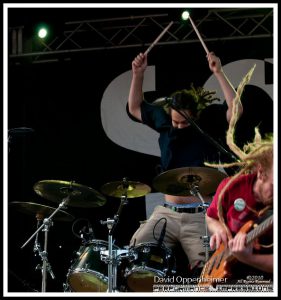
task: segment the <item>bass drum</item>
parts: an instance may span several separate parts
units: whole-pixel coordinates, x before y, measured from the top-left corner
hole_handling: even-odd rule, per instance
[[[154,243],[141,243],[132,250],[135,254],[136,259],[130,262],[129,266],[126,268],[124,277],[125,277],[127,289],[130,292],[153,292],[153,285],[156,284],[155,277],[164,278],[167,276],[175,273],[175,269],[176,263],[172,250]]]
[[[108,287],[108,264],[101,260],[101,251],[104,251],[108,249],[108,242],[101,240],[93,240],[82,246],[80,248],[77,253],[78,257],[70,268],[67,275],[67,284],[72,292],[106,292]],[[113,244],[112,250],[116,250],[121,249]]]

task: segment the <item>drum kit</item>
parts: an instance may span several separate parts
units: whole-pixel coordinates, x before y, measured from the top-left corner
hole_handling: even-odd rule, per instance
[[[175,266],[175,258],[171,249],[155,243],[146,243],[120,248],[113,243],[113,238],[116,226],[120,220],[123,208],[128,203],[128,199],[138,198],[150,193],[151,189],[148,185],[135,181],[129,181],[126,177],[122,180],[106,183],[101,188],[101,193],[89,187],[77,183],[57,180],[43,180],[36,183],[33,188],[38,195],[53,202],[59,203],[57,208],[30,202],[13,202],[9,204],[11,208],[23,213],[36,216],[37,222],[37,229],[21,248],[25,247],[35,236],[34,252],[38,252],[42,262],[40,268],[42,272],[42,292],[46,292],[47,274],[48,272],[54,280],[55,276],[48,260],[47,246],[48,242],[48,232],[54,221],[62,221],[71,222],[76,218],[63,210],[69,206],[87,208],[93,208],[103,206],[106,202],[106,196],[115,197],[121,200],[118,210],[113,218],[108,218],[104,221],[100,220],[100,224],[108,226],[108,240],[88,239],[83,241],[73,260],[66,276],[66,281],[64,285],[64,292],[118,292],[122,291],[131,292],[151,292],[155,275],[162,278],[176,273]],[[171,169],[154,178],[153,185],[156,190],[165,194],[180,196],[192,195],[199,198],[206,212],[207,205],[202,196],[213,194],[217,186],[226,175],[214,169],[201,167]],[[206,234],[202,237],[207,262],[208,256],[208,237],[206,228]],[[38,241],[38,234],[42,230],[45,234],[43,252]]]

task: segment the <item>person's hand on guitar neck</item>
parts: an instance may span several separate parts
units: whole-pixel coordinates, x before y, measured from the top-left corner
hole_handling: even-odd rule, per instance
[[[238,260],[241,262],[254,267],[258,269],[266,272],[271,273],[273,272],[273,255],[271,254],[257,254],[253,253],[254,246],[254,242],[250,243],[246,245],[246,241],[247,235],[245,232],[238,232],[233,239],[229,240],[228,245],[232,255]]]
[[[235,256],[240,262],[247,263],[248,260],[249,262],[249,257],[252,255],[253,251],[253,243],[249,243],[246,247],[246,240],[247,234],[243,232],[238,232],[233,239],[229,240],[228,245],[229,248],[233,256]]]

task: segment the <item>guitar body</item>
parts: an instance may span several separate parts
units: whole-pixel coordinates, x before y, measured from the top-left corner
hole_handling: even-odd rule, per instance
[[[200,280],[198,286],[214,286],[218,283],[223,283],[223,278],[231,278],[231,266],[235,261],[235,257],[229,253],[228,247],[227,249],[223,243],[222,243],[218,249],[214,253],[205,265],[201,273]],[[249,221],[244,224],[241,228],[239,232],[247,233],[252,227],[254,223],[253,221]]]

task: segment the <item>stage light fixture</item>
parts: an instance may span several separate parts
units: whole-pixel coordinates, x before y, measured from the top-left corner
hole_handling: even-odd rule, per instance
[[[47,36],[48,32],[46,29],[47,28],[41,28],[38,30],[38,34],[39,38],[45,38]]]
[[[47,37],[49,33],[49,26],[43,23],[41,23],[36,26],[36,31],[37,37],[40,37],[38,38],[43,39]]]
[[[186,19],[187,21],[189,17],[189,13],[186,9],[185,11],[183,11],[181,16],[182,20],[186,21]]]

